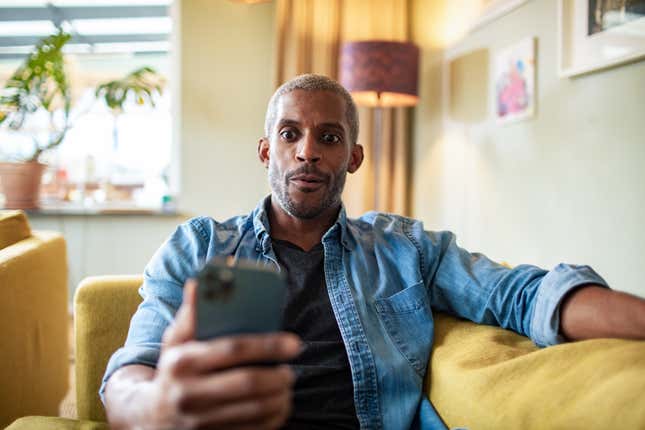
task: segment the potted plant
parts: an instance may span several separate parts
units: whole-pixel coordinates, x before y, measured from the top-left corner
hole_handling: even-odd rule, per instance
[[[60,31],[58,33],[45,38],[38,43],[33,53],[28,56],[23,63],[9,79],[0,93],[0,126],[7,126],[10,130],[18,132],[25,128],[28,118],[41,111],[47,112],[49,116],[49,128],[45,133],[45,138],[38,132],[31,133],[33,147],[26,156],[7,162],[0,163],[0,189],[5,196],[5,207],[10,208],[30,209],[38,207],[38,198],[41,180],[45,166],[40,159],[45,152],[58,146],[62,142],[69,127],[69,117],[71,105],[70,87],[65,73],[64,60],[62,49],[70,38],[70,34]]]
[[[98,86],[95,92],[95,97],[104,101],[112,113],[114,118],[113,125],[113,149],[115,152],[118,148],[118,121],[119,117],[124,111],[124,104],[130,95],[134,96],[135,100],[138,105],[145,105],[147,102],[150,106],[155,107],[155,99],[162,95],[163,87],[165,83],[163,77],[156,72],[153,68],[145,66],[131,72],[124,77],[120,79],[107,82]]]

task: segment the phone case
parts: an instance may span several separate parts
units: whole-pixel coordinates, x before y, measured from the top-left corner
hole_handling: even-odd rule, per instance
[[[233,266],[221,261],[211,261],[206,264],[197,276],[196,339],[204,340],[220,336],[239,334],[275,332],[282,330],[282,319],[286,295],[286,282],[280,273],[248,263],[239,262]]]

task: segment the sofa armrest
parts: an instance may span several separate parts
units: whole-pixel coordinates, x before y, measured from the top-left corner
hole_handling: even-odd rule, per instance
[[[527,338],[501,328],[478,325],[441,314],[435,314],[435,341],[426,381],[429,397],[438,412],[450,426],[463,426],[474,429],[534,429],[555,428],[578,429],[645,428],[645,342],[613,339],[600,339],[563,344],[542,349],[538,348]]]
[[[0,337],[2,341],[0,352],[0,429],[18,417],[35,414],[57,414],[60,401],[64,398],[69,386],[69,326],[66,245],[62,236],[54,232],[35,231],[29,238],[14,243],[0,250],[0,288],[2,295],[0,302]]]
[[[142,300],[137,291],[143,281],[140,275],[133,276],[110,276],[90,277],[83,280],[77,289],[74,302],[75,308],[76,358],[76,378],[77,414],[79,419],[85,420],[106,421],[105,412],[98,393],[108,361],[113,352],[124,344],[127,334],[131,317]]]

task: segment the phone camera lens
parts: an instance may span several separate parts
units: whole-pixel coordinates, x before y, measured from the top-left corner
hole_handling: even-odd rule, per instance
[[[235,276],[233,271],[228,269],[223,269],[211,268],[211,270],[206,270],[203,274],[199,282],[204,284],[204,290],[203,295],[206,300],[213,301],[225,301],[229,299],[233,291]]]
[[[219,277],[220,282],[224,283],[229,284],[233,281],[234,275],[232,271],[227,269],[225,269],[220,272]]]
[[[232,291],[233,287],[234,275],[232,271],[227,269],[223,269],[219,274],[219,282],[221,286],[222,299],[227,299],[230,295]]]
[[[206,270],[203,274],[200,282],[206,287],[204,293],[204,297],[208,300],[212,300],[216,298],[219,281],[218,273],[211,270]]]

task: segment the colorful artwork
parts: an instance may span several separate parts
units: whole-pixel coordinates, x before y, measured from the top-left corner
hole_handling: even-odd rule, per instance
[[[495,60],[494,86],[495,90],[495,105],[496,116],[499,122],[509,122],[523,119],[533,116],[535,109],[535,38],[528,38],[498,53]]]

